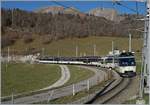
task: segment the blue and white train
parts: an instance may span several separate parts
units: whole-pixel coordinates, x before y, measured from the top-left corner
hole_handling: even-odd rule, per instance
[[[42,63],[61,64],[68,64],[81,65],[98,66],[106,68],[110,68],[114,69],[113,68],[123,77],[131,77],[136,76],[136,64],[134,54],[131,52],[123,52],[118,55],[112,56],[101,57],[99,56],[91,56],[75,57],[49,57],[39,58],[37,61],[37,62]]]
[[[136,76],[136,64],[134,54],[130,52],[123,52],[125,53],[121,53],[118,58],[118,66],[116,66],[116,70],[121,76],[126,77],[131,77]]]

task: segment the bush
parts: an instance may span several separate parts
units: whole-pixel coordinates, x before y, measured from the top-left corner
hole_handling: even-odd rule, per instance
[[[24,35],[23,39],[24,41],[24,43],[31,43],[33,41],[33,37],[30,35]]]
[[[1,39],[1,47],[3,48],[14,44],[16,40],[11,38],[12,37],[6,36],[2,36]]]
[[[44,36],[42,40],[43,45],[44,44],[48,44],[51,43],[53,39],[52,38],[48,36]]]

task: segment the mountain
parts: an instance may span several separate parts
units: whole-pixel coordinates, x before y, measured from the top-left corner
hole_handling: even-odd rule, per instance
[[[73,7],[68,8],[64,9],[63,13],[66,14],[74,14],[75,15],[80,13],[80,11]]]
[[[47,7],[44,7],[39,9],[34,12],[39,13],[49,13],[56,14],[60,13],[67,14],[74,14],[75,15],[80,13],[80,11],[73,7],[65,8],[61,6],[51,6]]]
[[[34,12],[39,13],[49,13],[56,14],[60,13],[64,14],[79,15],[82,17],[85,17],[86,13],[84,13],[77,9],[73,7],[65,8],[61,6],[51,6],[47,7],[44,7],[39,9]],[[110,8],[94,8],[89,11],[87,13],[90,15],[101,17],[103,17],[109,20],[114,21],[120,21],[124,19],[125,18],[119,15],[118,14],[117,10]]]
[[[88,13],[90,15],[98,16],[99,17],[103,17],[109,20],[114,21],[120,21],[124,19],[123,17],[119,16],[117,10],[110,8],[93,8],[95,9],[91,9]]]
[[[81,11],[73,7],[65,8],[61,6],[51,6],[47,7],[41,8],[35,11],[35,13],[46,13],[59,14],[57,13],[65,14],[78,15],[83,18],[87,15],[86,14],[81,12]]]
[[[64,7],[60,6],[51,6],[47,7],[41,8],[35,11],[37,13],[50,13],[54,14],[61,13],[64,11]]]

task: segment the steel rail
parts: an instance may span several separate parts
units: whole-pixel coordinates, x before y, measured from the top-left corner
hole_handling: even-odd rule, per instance
[[[104,91],[99,93],[94,97],[93,98],[93,99],[85,103],[88,104],[92,104],[93,103],[100,104],[98,103],[103,104],[107,103],[121,92],[127,88],[130,84],[131,83],[131,79],[129,78],[120,78],[119,82],[118,82],[113,86],[111,87],[112,84],[108,86],[105,88],[104,89],[106,90],[102,90]],[[112,88],[109,88],[110,87]]]

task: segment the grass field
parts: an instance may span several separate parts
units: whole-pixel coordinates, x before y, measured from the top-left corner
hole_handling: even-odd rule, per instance
[[[105,55],[111,50],[112,42],[113,40],[114,42],[115,48],[117,48],[121,50],[128,50],[128,38],[116,37],[94,37],[80,38],[66,39],[55,41],[54,41],[51,43],[46,45],[42,44],[41,38],[39,35],[32,43],[26,44],[21,40],[18,40],[14,45],[10,46],[10,50],[15,50],[22,51],[27,50],[23,48],[33,48],[41,50],[41,48],[43,48],[45,49],[44,52],[46,55],[53,55],[58,56],[56,55],[65,56],[75,56],[76,52],[76,46],[78,46],[78,55],[82,55],[84,54],[89,55],[93,55],[93,44],[97,45],[96,46],[96,55]],[[132,38],[132,50],[136,52],[137,51],[141,51],[142,45],[142,39],[138,38],[134,38],[133,40]],[[141,54],[141,53],[136,53],[136,55],[139,59]],[[1,50],[3,51],[7,51],[7,48],[5,48]]]
[[[71,77],[69,81],[65,84],[65,86],[68,85],[79,82],[79,81],[84,80],[89,78],[95,74],[94,72],[87,69],[82,68],[75,66],[69,65],[71,66],[68,66],[70,71]]]
[[[40,49],[45,48],[44,53],[45,55],[60,56],[75,56],[76,54],[76,46],[78,46],[78,55],[80,55],[80,56],[84,54],[89,55],[93,55],[93,46],[95,43],[96,47],[96,55],[106,55],[111,49],[111,44],[113,40],[114,42],[115,48],[117,48],[121,50],[128,50],[128,38],[114,37],[93,37],[81,38],[65,39],[57,41],[55,41],[51,43],[46,45],[42,44],[41,37],[42,36],[38,36],[32,43],[26,44],[21,40],[18,40],[14,45],[10,46],[10,51],[14,50],[21,51],[21,52],[26,50],[27,47],[27,49],[31,48]],[[43,66],[39,65],[32,65],[32,66],[27,64],[23,65],[21,64],[17,64],[11,65],[13,64],[8,65],[8,70],[3,70],[6,68],[5,67],[2,63],[2,95],[7,95],[11,94],[13,88],[15,92],[15,93],[26,92],[24,91],[32,90],[36,87],[38,88],[45,87],[47,83],[45,82],[51,83],[52,79],[51,78],[49,82],[45,80],[52,74],[49,74],[49,69],[52,66],[48,65]],[[78,69],[74,70],[77,67],[71,67],[72,78],[71,79],[66,85],[82,80],[83,77],[87,78],[92,75],[94,75],[91,73],[84,73],[84,69],[82,75],[81,74]],[[132,50],[136,52],[135,53],[137,60],[140,60],[142,45],[142,39],[137,38],[133,38],[135,39],[132,39]],[[7,51],[7,48],[3,48],[2,51]],[[138,72],[140,69],[140,64],[138,64]],[[44,70],[43,69],[47,69],[43,72],[42,73],[40,72]],[[28,67],[32,70],[27,69],[25,68]],[[33,80],[32,81],[33,76],[35,76]],[[39,80],[41,80],[41,83],[39,83]],[[53,82],[57,80],[58,79],[54,80],[53,81]],[[15,82],[15,81],[19,81],[20,82]],[[19,70],[22,69],[22,71]],[[32,83],[32,85],[29,84]],[[45,75],[47,76],[42,76]],[[15,87],[18,86],[17,88]],[[21,88],[24,87],[26,88]]]
[[[38,64],[22,64],[20,63],[16,64],[12,63],[14,64],[8,64],[6,70],[6,64],[2,64],[2,68],[1,72],[2,76],[1,81],[2,79],[2,83],[1,88],[2,86],[1,92],[2,96],[3,96],[11,95],[13,90],[14,94],[25,92],[27,92],[35,90],[42,88],[43,88],[52,84],[58,80],[60,78],[61,74],[61,69],[56,65],[52,65],[44,64],[46,65]]]
[[[39,64],[24,64],[20,63],[14,64],[16,63],[11,63],[7,65],[5,64],[3,62],[2,67],[2,88],[1,93],[2,91],[2,96],[4,96],[11,95],[13,90],[14,94],[20,93],[27,92],[40,89],[50,85],[57,81],[60,77],[61,75],[60,68],[57,66],[59,65]],[[94,72],[85,69],[70,65],[69,68],[71,76],[70,80],[63,86],[65,86],[69,85],[73,83],[80,82],[78,81],[84,80],[88,78],[89,78],[94,75]],[[6,67],[7,66],[7,69]]]
[[[136,65],[136,70],[137,74],[140,74],[141,70],[141,62],[137,62]]]

